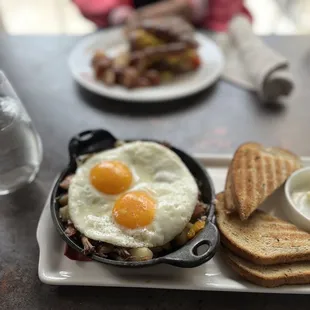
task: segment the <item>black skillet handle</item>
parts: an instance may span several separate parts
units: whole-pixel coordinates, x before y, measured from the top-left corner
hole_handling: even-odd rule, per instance
[[[84,154],[94,153],[108,149],[113,148],[117,139],[109,132],[103,129],[97,129],[95,130],[88,130],[80,133],[75,136],[70,140],[69,145],[69,150],[70,164],[75,166],[77,157]]]
[[[208,220],[215,224],[216,220],[215,211],[216,199],[213,199],[212,203],[210,205],[209,211]]]
[[[209,221],[204,229],[190,242],[181,248],[177,251],[167,255],[162,258],[162,262],[172,265],[185,268],[190,268],[199,266],[204,263],[211,259],[214,255],[219,244],[219,233],[217,228],[214,223]],[[205,252],[201,254],[197,253],[199,247],[205,245],[207,248]]]

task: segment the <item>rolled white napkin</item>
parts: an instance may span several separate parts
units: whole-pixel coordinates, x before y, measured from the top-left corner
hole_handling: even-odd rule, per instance
[[[294,85],[293,78],[288,68],[288,61],[284,57],[267,46],[253,33],[251,25],[249,21],[246,17],[239,15],[231,21],[227,37],[223,38],[217,37],[217,40],[224,50],[227,59],[226,68],[224,74],[224,78],[236,83],[243,87],[255,90],[263,101],[275,101],[280,97],[289,95],[293,89]]]

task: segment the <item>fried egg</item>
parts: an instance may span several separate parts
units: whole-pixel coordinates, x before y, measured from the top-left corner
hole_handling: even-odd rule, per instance
[[[109,243],[117,246],[134,248],[141,247],[151,247],[160,246],[170,241],[182,231],[192,216],[198,197],[198,187],[196,181],[180,158],[170,149],[157,143],[151,142],[135,141],[112,149],[95,154],[78,168],[69,188],[69,215],[75,227],[88,238]]]

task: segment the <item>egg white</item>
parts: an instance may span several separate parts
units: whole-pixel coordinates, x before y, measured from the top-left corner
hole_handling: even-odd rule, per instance
[[[116,148],[98,153],[86,161],[83,165],[78,168],[69,188],[69,210],[70,218],[78,230],[87,237],[95,240],[107,242],[117,246],[134,248],[139,247],[151,247],[160,246],[170,241],[183,230],[192,216],[198,197],[198,188],[195,180],[185,165],[175,153],[166,147],[157,143],[137,141],[128,143]],[[89,181],[90,170],[97,164],[105,160],[118,160],[127,165],[133,174],[133,180],[131,188],[127,192],[134,190],[145,190],[156,202],[155,216],[152,223],[143,228],[129,229],[120,225],[113,219],[112,212],[115,202],[120,195],[107,195],[94,188]]]

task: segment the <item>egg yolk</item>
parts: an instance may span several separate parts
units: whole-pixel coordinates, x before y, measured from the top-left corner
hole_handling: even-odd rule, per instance
[[[103,161],[92,168],[90,172],[90,181],[93,186],[99,191],[103,193],[112,195],[119,194],[127,190],[130,186],[132,182],[132,173],[126,165],[121,162],[117,161]]]
[[[148,226],[153,220],[155,215],[155,200],[151,197],[145,192],[141,191],[133,191],[124,194],[116,201],[112,212],[115,220],[118,224],[127,228],[132,229]]]

